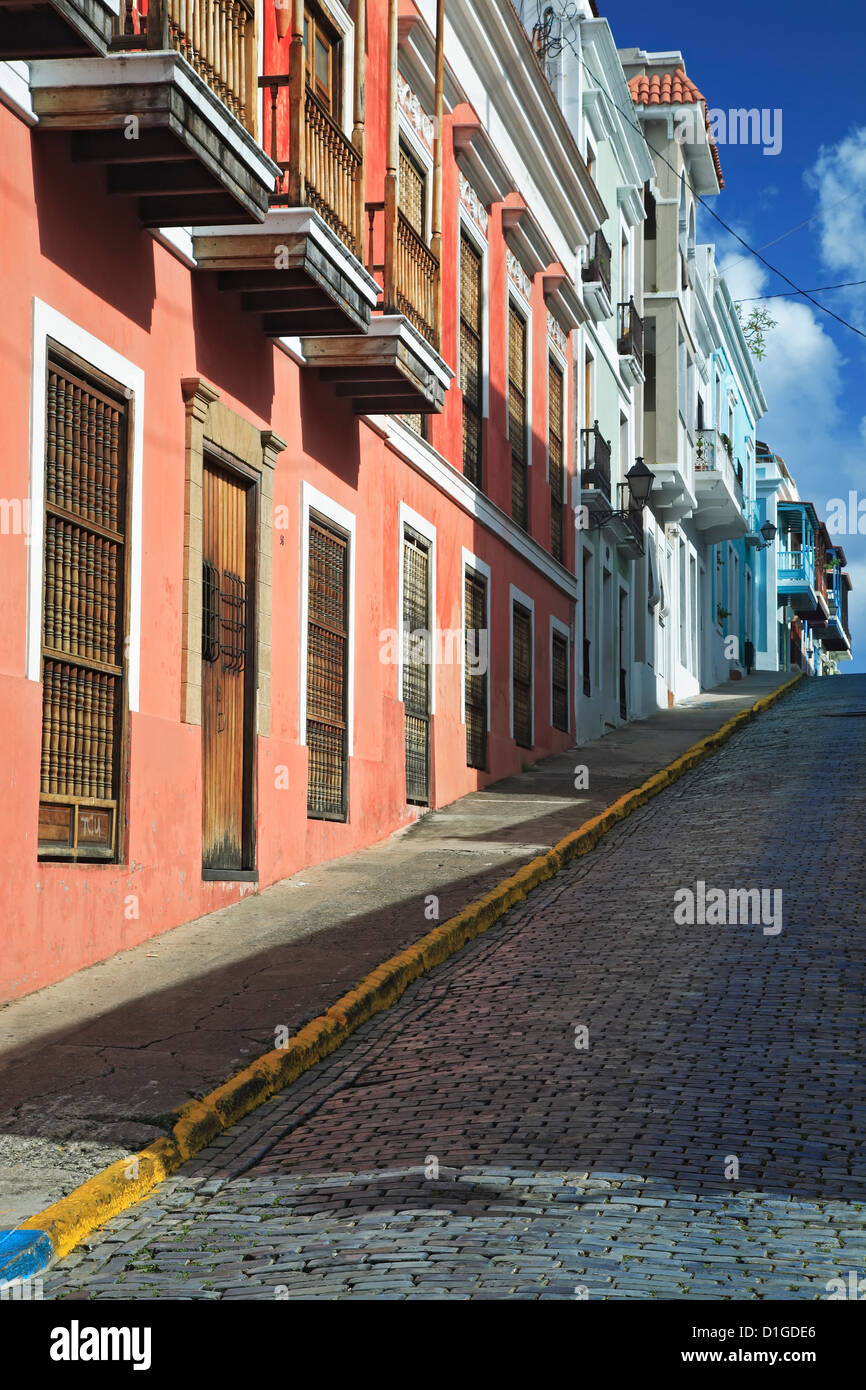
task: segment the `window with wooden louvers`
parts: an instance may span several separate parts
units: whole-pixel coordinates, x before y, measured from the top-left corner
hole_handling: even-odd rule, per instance
[[[527,472],[526,329],[526,322],[513,305],[509,305],[508,368],[508,415],[512,462],[512,518],[525,530],[528,526]]]
[[[462,233],[460,243],[460,314],[459,377],[463,406],[462,434],[463,438],[463,473],[477,488],[482,486],[482,380],[483,376],[482,353],[482,258],[466,235]]]
[[[427,804],[429,800],[429,762],[431,671],[430,660],[430,566],[429,543],[408,527],[404,531],[403,556],[403,635],[404,645],[402,679],[402,692],[404,704],[406,792],[407,803]]]
[[[127,488],[130,405],[124,389],[51,354],[47,369],[45,528],[42,619],[42,743],[38,846],[41,857],[73,860],[116,859],[120,853],[124,738],[127,701],[124,651],[127,582]]]
[[[309,572],[307,669],[308,817],[316,819],[346,819],[348,806],[347,783],[348,609],[348,539],[311,516],[309,526]]]
[[[487,663],[479,661],[479,656],[485,656],[489,650],[487,627],[487,582],[485,577],[467,569],[464,578],[465,637],[464,687],[466,731],[466,765],[478,769],[486,769],[487,708],[488,702],[488,676]]]
[[[409,153],[401,144],[399,151],[399,188],[398,197],[399,209],[413,230],[423,241],[425,234],[426,212],[426,177]]]
[[[552,639],[552,720],[554,728],[567,732],[569,727],[568,693],[569,689],[568,668],[569,643],[566,637],[558,633],[554,633]]]
[[[554,558],[561,562],[564,558],[564,503],[565,497],[564,476],[563,421],[564,380],[562,371],[554,361],[550,359],[548,374],[548,440],[551,519],[551,552]]]
[[[512,650],[513,668],[512,673],[513,737],[519,746],[532,747],[532,622],[530,612],[520,604],[514,603],[512,618]]]

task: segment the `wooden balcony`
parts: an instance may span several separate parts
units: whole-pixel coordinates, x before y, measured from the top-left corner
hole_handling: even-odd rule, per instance
[[[308,365],[318,367],[323,378],[333,383],[336,395],[349,398],[356,414],[425,414],[442,412],[445,393],[453,374],[430,344],[403,315],[376,315],[366,336],[353,338],[323,337],[302,340],[302,348]]]
[[[72,57],[107,53],[114,33],[121,0],[32,0],[29,4],[18,0],[0,0],[0,60],[31,60],[50,57]]]
[[[108,192],[138,199],[141,221],[148,226],[181,226],[262,221],[279,172],[256,140],[256,91],[257,37],[252,0],[150,0],[146,16],[140,22],[125,11],[107,58],[41,59],[31,65],[31,91],[39,132],[72,132],[72,159],[106,165]]]
[[[219,289],[240,294],[242,310],[260,315],[265,333],[277,337],[340,336],[367,332],[380,288],[362,264],[359,239],[363,229],[363,156],[304,83],[299,97],[295,95],[296,79],[292,73],[264,76],[259,80],[266,93],[266,130],[273,163],[278,172],[270,200],[271,209],[262,226],[242,228],[199,227],[194,237],[194,252],[199,270],[219,272]]]
[[[397,239],[395,306],[438,351],[439,341],[436,301],[440,270],[439,261],[415,231],[402,213],[397,211]]]
[[[199,271],[217,271],[220,290],[239,294],[242,310],[261,315],[263,331],[274,337],[314,337],[366,333],[379,295],[379,285],[350,252],[345,243],[314,209],[304,207],[270,211],[262,225],[235,227],[199,227],[194,234],[194,253]]]

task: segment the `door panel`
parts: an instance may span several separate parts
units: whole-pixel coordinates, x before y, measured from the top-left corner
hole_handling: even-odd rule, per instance
[[[207,462],[203,474],[203,607],[202,638],[203,866],[207,869],[243,870],[246,781],[245,773],[246,663],[252,619],[252,596],[248,589],[247,521],[248,487]]]

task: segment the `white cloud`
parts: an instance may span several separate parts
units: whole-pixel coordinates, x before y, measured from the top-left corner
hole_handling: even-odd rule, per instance
[[[765,306],[777,323],[766,335],[766,356],[756,364],[769,411],[758,425],[758,436],[785,459],[802,496],[814,503],[820,516],[826,516],[828,501],[835,496],[847,499],[850,489],[866,498],[866,423],[862,391],[852,400],[848,367],[862,355],[852,339],[851,359],[846,357],[831,332],[832,320],[801,298],[754,299],[762,294],[779,292],[785,286],[731,236],[717,236],[717,257],[734,299],[744,301],[743,310]],[[841,537],[855,587],[849,599],[849,618],[855,646],[853,669],[863,669],[866,664],[866,536]],[[856,198],[856,207],[846,221],[848,235],[860,237],[860,264],[866,264],[866,224]],[[752,245],[761,245],[751,228],[735,228]],[[827,185],[827,206],[840,197],[831,181]],[[815,167],[836,168],[825,150]],[[862,132],[864,172],[866,178],[866,131]],[[841,255],[833,237],[832,254]],[[833,270],[846,268],[835,263]]]
[[[866,250],[866,126],[854,130],[834,146],[822,146],[813,168],[806,173],[806,184],[817,193],[820,214],[820,241],[822,258],[827,268],[837,274],[840,281],[863,279]],[[851,312],[853,322],[859,326],[866,321],[866,285],[832,293],[831,307],[841,304]]]

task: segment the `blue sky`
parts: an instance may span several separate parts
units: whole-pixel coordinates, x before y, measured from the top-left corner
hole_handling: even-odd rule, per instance
[[[782,110],[782,145],[778,155],[764,155],[760,145],[726,145],[719,147],[726,187],[714,204],[720,216],[794,282],[806,290],[866,278],[866,105],[862,98],[866,57],[866,7],[859,2],[824,7],[803,1],[731,0],[717,6],[670,0],[652,6],[638,0],[599,0],[599,11],[609,21],[618,46],[682,50],[687,71],[713,109],[762,108]],[[829,501],[855,490],[863,504],[862,527],[866,526],[866,342],[799,297],[765,301],[779,324],[768,336],[766,359],[758,366],[770,410],[757,431],[785,459],[801,490],[826,518]],[[790,289],[728,237],[707,213],[699,223],[699,240],[715,241],[734,297],[776,293]],[[856,590],[851,596],[855,661],[844,670],[866,670],[866,535],[857,534],[857,518],[849,516],[850,535],[841,537]],[[821,292],[814,297],[866,333],[866,286]]]

